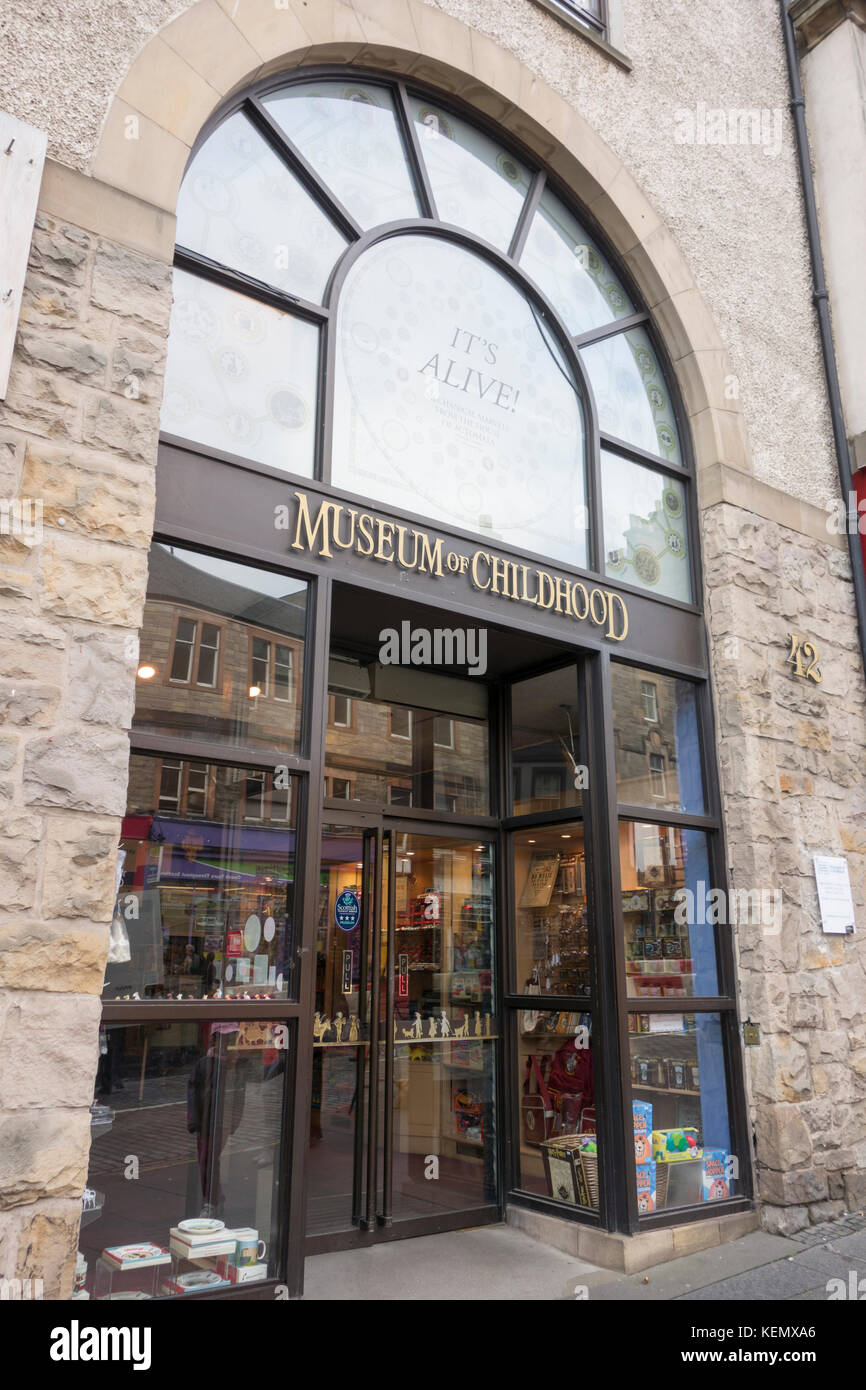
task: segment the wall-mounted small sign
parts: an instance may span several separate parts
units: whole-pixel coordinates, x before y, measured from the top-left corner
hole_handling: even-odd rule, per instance
[[[0,399],[5,399],[9,375],[47,145],[47,133],[0,111]]]
[[[788,639],[791,644],[789,654],[786,659],[786,664],[792,665],[795,675],[805,679],[810,679],[817,683],[821,683],[823,678],[818,665],[818,649],[812,642],[804,641],[795,634],[787,633]]]
[[[848,867],[846,858],[815,855],[813,859],[822,921],[822,929],[825,934],[853,934],[855,930],[854,908]]]
[[[760,1026],[750,1021],[743,1023],[744,1046],[760,1046]]]

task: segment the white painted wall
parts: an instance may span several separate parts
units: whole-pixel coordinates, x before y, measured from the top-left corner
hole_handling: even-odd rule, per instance
[[[812,156],[838,366],[849,438],[866,432],[866,203],[866,33],[852,22],[843,23],[806,55],[802,65],[807,123]]]

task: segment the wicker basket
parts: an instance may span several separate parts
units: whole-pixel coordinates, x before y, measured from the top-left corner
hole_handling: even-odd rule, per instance
[[[599,1209],[598,1155],[580,1152],[580,1160],[590,1198],[590,1206],[594,1209]]]
[[[573,1134],[544,1141],[541,1145],[545,1158],[545,1166],[550,1196],[556,1196],[549,1161],[549,1151],[553,1150],[556,1157],[567,1155],[572,1172],[573,1195],[564,1199],[579,1205],[588,1205],[595,1210],[599,1208],[598,1154],[586,1153],[581,1148],[581,1143],[587,1138],[587,1134]],[[588,1203],[584,1203],[579,1196],[580,1187],[574,1169],[579,1165],[582,1178],[582,1184],[588,1195]]]
[[[666,1203],[669,1172],[670,1165],[664,1162],[656,1162],[656,1210],[664,1209]]]

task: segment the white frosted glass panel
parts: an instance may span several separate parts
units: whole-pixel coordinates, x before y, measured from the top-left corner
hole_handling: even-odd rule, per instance
[[[305,476],[312,476],[315,425],[318,328],[291,316],[182,271],[174,271],[174,290],[161,425],[168,433]]]
[[[604,520],[605,571],[607,576],[665,596],[688,602],[692,599],[684,486],[677,480],[602,449],[602,485]]]
[[[635,312],[634,306],[610,266],[584,228],[558,198],[550,192],[545,192],[533,217],[525,246],[520,258],[521,267],[543,290],[574,336]]]
[[[530,174],[526,167],[484,133],[428,102],[410,96],[410,108],[418,130],[418,137],[433,192],[439,218],[445,222],[464,227],[504,251],[508,249],[530,182]]]
[[[554,351],[528,301],[504,276],[479,257],[452,243],[413,233],[375,245],[353,266],[341,295],[337,340],[332,478],[336,486],[484,535],[489,541],[536,551],[578,567],[586,564],[586,538],[582,407],[561,355]]]
[[[177,243],[285,291],[320,303],[327,279],[346,242],[312,198],[242,114],[236,114],[220,125],[192,161],[183,181],[178,204]]]
[[[649,337],[643,329],[635,329],[581,349],[581,353],[595,396],[601,430],[671,462],[682,464],[679,440],[669,390]]]
[[[298,84],[264,100],[273,117],[343,205],[365,229],[394,219],[419,217],[419,208],[388,91],[370,84],[330,82]]]

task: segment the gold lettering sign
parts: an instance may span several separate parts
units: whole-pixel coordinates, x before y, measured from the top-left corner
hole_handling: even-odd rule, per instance
[[[465,574],[474,589],[508,600],[525,603],[597,626],[613,641],[623,641],[628,633],[629,619],[625,599],[612,591],[553,575],[543,568],[508,560],[480,548],[470,556],[446,549],[442,537],[432,538],[429,533],[332,501],[322,500],[314,517],[306,494],[296,490],[297,510],[293,526],[287,506],[276,508],[275,527],[293,531],[291,548],[329,559],[342,550],[354,550],[355,554],[439,578],[452,574]]]

